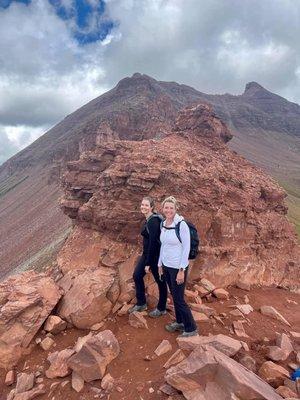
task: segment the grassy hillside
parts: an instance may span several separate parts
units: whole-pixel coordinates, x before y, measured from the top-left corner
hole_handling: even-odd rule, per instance
[[[280,185],[287,191],[288,195],[287,201],[288,209],[288,217],[291,222],[295,225],[298,236],[300,243],[300,185],[297,185],[296,181],[290,180],[291,181],[285,180],[286,181],[281,180],[280,182],[279,180]]]

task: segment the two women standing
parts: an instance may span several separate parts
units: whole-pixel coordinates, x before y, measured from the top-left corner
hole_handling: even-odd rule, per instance
[[[144,277],[146,273],[151,272],[158,286],[159,292],[159,301],[156,309],[148,314],[152,317],[157,317],[166,314],[167,290],[167,284],[160,276],[158,270],[158,261],[160,253],[160,249],[161,245],[160,240],[160,226],[162,219],[159,214],[154,213],[154,204],[153,199],[149,197],[145,197],[142,201],[141,206],[141,211],[146,220],[143,226],[141,233],[143,237],[143,252],[134,270],[133,278],[135,283],[137,304],[128,311],[131,312],[137,311],[141,312],[147,309],[145,290]]]
[[[197,327],[189,307],[185,301],[184,296],[189,264],[188,258],[190,249],[190,233],[189,228],[183,218],[177,213],[178,207],[177,200],[171,196],[164,200],[162,211],[166,218],[162,223],[158,215],[153,213],[154,204],[152,199],[148,197],[144,198],[141,205],[141,210],[146,218],[146,222],[141,234],[143,237],[143,253],[135,269],[133,276],[136,287],[137,304],[128,311],[144,311],[147,307],[145,293],[145,288],[143,278],[149,268],[158,284],[159,292],[159,301],[156,309],[150,312],[148,316],[157,317],[166,314],[167,285],[172,296],[175,310],[176,320],[166,326],[167,331],[171,332],[178,331],[184,331],[180,336],[193,336],[198,335]]]

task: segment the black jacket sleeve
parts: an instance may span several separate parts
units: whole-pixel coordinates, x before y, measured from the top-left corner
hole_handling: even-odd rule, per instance
[[[156,217],[152,217],[147,224],[148,227],[149,237],[147,253],[146,261],[146,265],[153,266],[151,265],[157,264],[160,248],[160,219]]]

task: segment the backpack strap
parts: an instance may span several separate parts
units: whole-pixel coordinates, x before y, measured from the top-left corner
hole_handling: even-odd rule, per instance
[[[182,221],[182,220],[178,222],[175,226],[175,232],[177,237],[180,242],[181,244],[182,242],[180,235],[180,224]]]
[[[165,229],[170,230],[175,229],[175,233],[177,237],[181,244],[182,242],[180,235],[180,225],[182,221],[185,221],[183,220],[179,221],[175,226],[176,227],[168,227],[163,226],[163,222],[166,220],[162,220],[161,223],[161,230],[164,227]]]

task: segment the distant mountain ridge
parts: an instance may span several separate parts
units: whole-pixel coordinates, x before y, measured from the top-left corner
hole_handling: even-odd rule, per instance
[[[285,99],[267,90],[255,82],[247,83],[243,94],[239,95],[224,94],[220,95],[212,95],[203,93],[189,86],[172,82],[158,81],[144,74],[136,73],[131,78],[127,77],[121,80],[114,88],[88,103],[69,115],[29,146],[11,158],[0,167],[0,173],[9,164],[23,167],[27,165],[21,161],[28,159],[30,154],[31,162],[40,160],[40,156],[48,153],[46,160],[58,159],[63,154],[67,157],[78,150],[78,142],[88,135],[94,134],[98,124],[105,120],[116,122],[113,114],[126,110],[134,115],[134,108],[143,110],[143,99],[150,103],[157,102],[161,97],[164,101],[161,109],[155,110],[160,117],[161,122],[170,123],[170,118],[185,106],[201,101],[205,101],[212,104],[218,116],[222,118],[233,129],[265,129],[288,134],[292,136],[300,137],[300,106]],[[137,134],[125,130],[117,133],[123,138],[141,140],[145,137],[143,131]],[[61,146],[66,143],[70,147],[62,149]],[[125,102],[131,105],[127,108]],[[40,150],[43,144],[44,150]]]
[[[56,250],[57,236],[63,238],[70,225],[69,221],[63,216],[57,205],[61,193],[58,180],[66,161],[77,159],[82,151],[95,148],[95,144],[115,138],[123,140],[133,140],[158,139],[166,136],[174,125],[175,118],[179,110],[187,106],[205,102],[211,104],[215,112],[230,128],[234,136],[229,145],[233,149],[270,173],[289,191],[290,218],[300,227],[300,106],[285,99],[267,90],[255,82],[248,82],[242,95],[221,94],[213,95],[203,93],[189,86],[172,82],[158,81],[144,74],[136,73],[129,77],[124,78],[112,89],[72,113],[29,146],[5,162],[0,168],[0,215],[2,222],[0,228],[0,251],[3,271],[9,271],[17,267],[22,269],[33,263],[39,264],[42,257],[47,263]],[[38,205],[33,201],[39,196]]]

